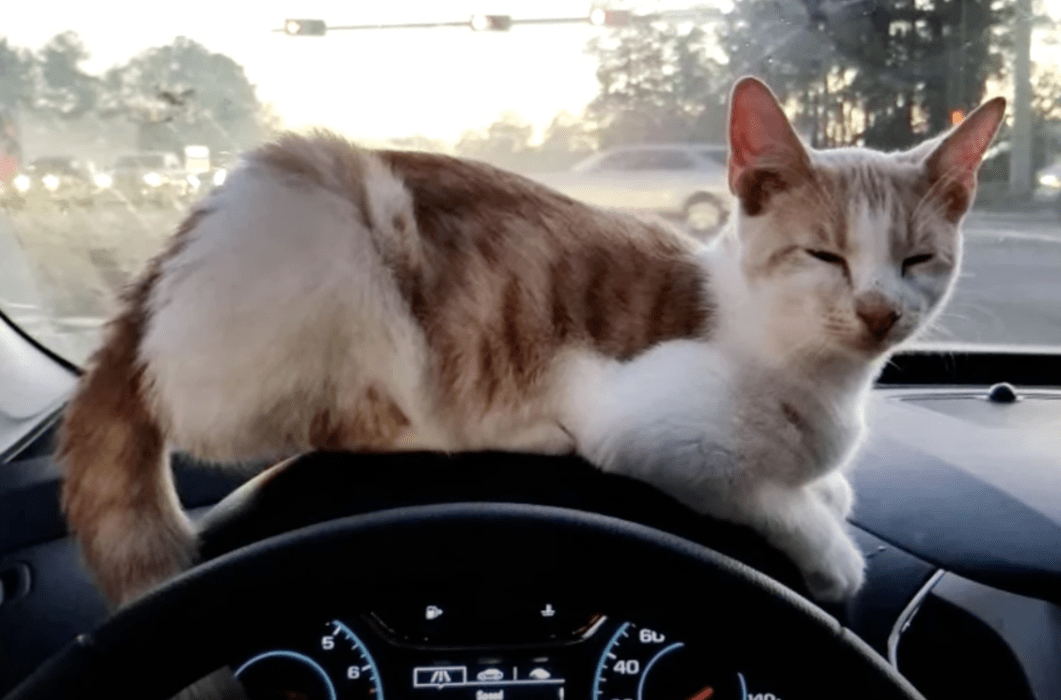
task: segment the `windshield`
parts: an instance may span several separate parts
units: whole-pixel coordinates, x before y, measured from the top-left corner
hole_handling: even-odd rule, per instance
[[[333,0],[227,3],[199,0],[154,6],[148,14],[130,0],[99,0],[57,10],[47,3],[21,3],[0,29],[0,310],[55,351],[80,364],[92,352],[123,288],[159,249],[191,203],[222,183],[238,154],[288,128],[328,127],[368,146],[439,151],[488,161],[535,178],[595,205],[651,211],[708,240],[732,208],[725,179],[726,98],[736,76],[758,74],[778,93],[802,138],[815,147],[862,145],[888,150],[906,148],[948,127],[985,98],[1001,94],[1011,100],[1006,123],[984,165],[976,208],[966,217],[963,274],[946,308],[923,342],[1061,346],[1061,0],[738,0],[718,2],[581,2],[573,0],[407,0],[370,4]],[[27,168],[69,171],[75,162],[109,164],[79,185],[40,185]]]

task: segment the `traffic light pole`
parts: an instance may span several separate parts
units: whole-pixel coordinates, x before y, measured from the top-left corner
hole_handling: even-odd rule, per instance
[[[1020,197],[1027,197],[1032,191],[1032,145],[1031,104],[1032,100],[1030,48],[1033,16],[1031,0],[1017,0],[1015,10],[1014,45],[1015,52],[1013,76],[1014,83],[1013,128],[1011,142],[1009,184],[1011,194]]]
[[[585,24],[606,27],[623,27],[635,23],[644,23],[656,21],[718,21],[723,15],[717,8],[698,6],[684,10],[667,10],[645,14],[635,14],[629,10],[615,10],[594,6],[588,14],[580,16],[541,18],[514,18],[508,15],[475,14],[466,20],[441,22],[422,22],[383,24],[379,23],[365,24],[329,25],[322,19],[287,19],[282,28],[271,30],[293,36],[321,36],[336,31],[381,30],[461,27],[470,28],[475,31],[507,31],[515,25],[540,25]]]

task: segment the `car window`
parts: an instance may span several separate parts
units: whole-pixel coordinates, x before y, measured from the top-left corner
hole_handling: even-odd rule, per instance
[[[644,154],[636,151],[624,151],[605,156],[591,169],[598,171],[624,171],[638,169],[640,163],[644,162],[645,158]]]
[[[687,153],[675,150],[660,150],[647,153],[640,167],[643,169],[664,170],[688,170],[695,167],[695,160]]]

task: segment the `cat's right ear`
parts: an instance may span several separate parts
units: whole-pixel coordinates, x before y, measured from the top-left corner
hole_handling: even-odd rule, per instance
[[[736,82],[730,97],[728,174],[730,190],[739,199],[746,214],[754,216],[764,209],[771,196],[799,184],[809,175],[809,158],[804,147],[768,86],[754,77],[743,77]]]

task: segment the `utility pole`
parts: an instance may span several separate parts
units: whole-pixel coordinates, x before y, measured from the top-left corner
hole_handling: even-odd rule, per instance
[[[1011,194],[1020,197],[1028,197],[1031,191],[1032,156],[1031,101],[1032,103],[1030,49],[1033,17],[1032,8],[1032,0],[1016,0],[1015,14],[1014,41],[1015,54],[1013,75],[1014,79],[1013,129],[1011,141],[1010,168],[1009,186]]]

